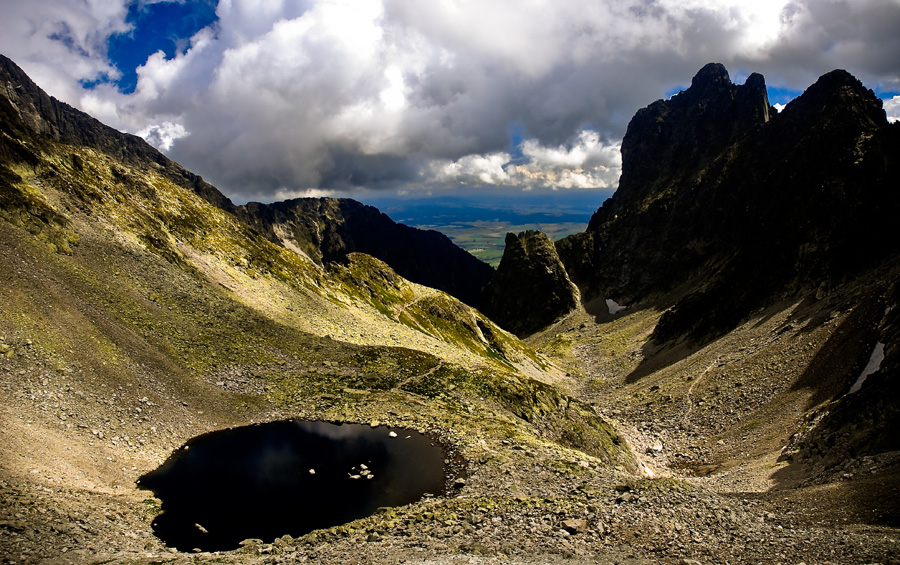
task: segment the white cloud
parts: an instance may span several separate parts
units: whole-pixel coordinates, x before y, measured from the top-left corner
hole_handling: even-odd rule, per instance
[[[168,151],[176,140],[186,137],[190,134],[181,124],[166,121],[161,124],[149,126],[137,133],[137,135],[143,138],[149,143],[161,151]]]
[[[784,23],[781,16],[791,0],[660,0],[667,11],[677,14],[682,18],[689,19],[691,15],[703,13],[714,15],[728,32],[735,35],[735,40],[740,49],[750,52],[763,49],[777,39],[783,31]]]
[[[524,165],[515,165],[515,174],[522,179],[528,179],[530,186],[545,186],[553,188],[608,188],[615,185],[621,170],[620,143],[604,143],[597,132],[583,129],[572,144],[553,147],[544,147],[534,140],[527,140],[523,145],[523,155],[529,160]]]
[[[87,0],[75,3],[67,0],[41,0],[24,2],[9,1],[3,3],[0,21],[0,52],[14,60],[43,88],[63,100],[77,102],[81,92],[80,80],[94,80],[104,74],[115,77],[119,73],[106,59],[107,41],[111,34],[127,32],[131,27],[124,21],[127,14],[127,0]]]
[[[721,61],[738,77],[757,70],[778,87],[801,90],[833,68],[846,68],[870,86],[899,90],[900,4],[895,0],[675,0],[525,1],[499,0],[423,2],[419,0],[219,0],[216,23],[192,37],[189,49],[171,59],[155,53],[139,68],[136,91],[125,96],[108,84],[86,91],[77,82],[116,72],[105,56],[109,35],[127,31],[125,0],[88,0],[75,8],[68,0],[13,2],[0,21],[0,50],[18,62],[42,87],[118,128],[144,134],[177,161],[211,181],[233,198],[269,200],[313,188],[326,191],[367,188],[424,191],[452,185],[575,188],[615,186],[619,170],[618,144],[633,113],[689,78],[708,61]],[[515,125],[526,137],[512,152],[509,131]]]
[[[893,122],[900,121],[900,96],[894,96],[892,99],[883,99],[883,105],[888,121]]]
[[[318,198],[331,197],[335,195],[335,191],[312,188],[302,189],[291,189],[283,187],[275,191],[273,194],[275,201],[281,201],[299,198]]]
[[[534,140],[528,140],[524,143],[523,152],[530,159],[532,164],[540,167],[557,168],[577,168],[604,169],[610,166],[620,166],[620,146],[616,144],[604,144],[597,132],[589,130],[582,130],[578,135],[574,143],[570,146],[560,146],[552,148],[543,147]]]
[[[573,143],[547,148],[531,138],[521,144],[522,159],[515,159],[508,152],[498,152],[485,155],[468,155],[454,161],[434,161],[428,174],[434,181],[449,186],[459,184],[478,187],[488,185],[518,188],[523,190],[546,189],[587,189],[608,188],[614,185],[620,173],[621,166],[620,147],[619,143],[603,143],[596,131],[582,130]]]
[[[480,186],[487,185],[507,185],[511,179],[503,167],[512,159],[510,154],[503,152],[484,155],[467,155],[453,161],[444,161],[436,160],[431,163],[434,178],[439,182],[446,182],[451,185],[456,183],[466,185]]]

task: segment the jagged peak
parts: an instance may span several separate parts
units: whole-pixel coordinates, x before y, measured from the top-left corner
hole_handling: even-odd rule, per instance
[[[694,90],[705,91],[711,89],[718,89],[724,86],[730,86],[733,84],[726,69],[722,63],[708,63],[698,71],[693,78],[690,89]]]
[[[754,72],[750,74],[743,85],[739,87],[738,92],[739,97],[743,93],[748,96],[756,97],[764,102],[767,108],[769,105],[767,89],[765,78],[762,74]]]
[[[757,72],[752,72],[748,77],[744,84],[745,87],[754,88],[752,89],[759,88],[759,86],[765,87],[765,79],[763,75]]]
[[[724,66],[720,63],[708,63],[694,76],[691,87],[668,100],[659,100],[638,111],[629,124],[622,142],[622,173],[617,191],[611,200],[606,217],[616,214],[639,201],[654,197],[681,173],[695,167],[770,118],[769,105],[764,78],[758,73],[751,74],[745,85],[738,86],[732,83]],[[600,217],[592,220],[592,225],[605,219]]]
[[[861,81],[845,70],[837,69],[824,74],[802,94],[787,105],[784,111],[784,115],[792,115],[800,117],[834,112],[846,114],[850,112],[866,114],[871,121],[880,124],[886,124],[886,118],[883,109],[883,103],[872,90],[864,86]]]
[[[864,88],[861,82],[857,78],[847,71],[843,69],[836,69],[822,75],[810,88],[814,88],[821,87],[825,88],[832,87],[850,86],[858,89],[869,90]]]

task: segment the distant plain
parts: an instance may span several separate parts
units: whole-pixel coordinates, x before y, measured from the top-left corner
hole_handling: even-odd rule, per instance
[[[373,205],[396,221],[416,228],[436,230],[448,236],[453,242],[473,255],[495,267],[499,264],[505,245],[505,237],[508,232],[518,233],[529,230],[540,230],[555,240],[582,231],[586,228],[591,216],[613,192],[608,191],[586,191],[582,193],[511,196],[445,196],[434,198],[374,198],[362,200],[367,204]]]

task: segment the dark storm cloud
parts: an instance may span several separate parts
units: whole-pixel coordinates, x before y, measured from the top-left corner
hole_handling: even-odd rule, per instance
[[[708,61],[722,61],[735,77],[762,71],[772,85],[801,90],[830,69],[844,67],[872,86],[898,91],[900,3],[886,0],[753,0],[661,0],[518,2],[499,0],[421,2],[417,0],[354,1],[222,0],[217,7],[218,22],[194,35],[186,52],[169,59],[159,52],[139,68],[135,93],[123,96],[112,84],[81,91],[72,80],[88,79],[112,68],[95,50],[67,51],[69,58],[84,60],[81,76],[70,67],[53,75],[34,36],[22,62],[29,72],[28,61],[66,88],[54,92],[111,124],[138,133],[239,200],[265,200],[362,186],[374,189],[429,190],[460,186],[528,189],[614,187],[619,171],[618,144],[634,111],[684,84]],[[54,30],[67,21],[73,45],[91,46],[99,36],[125,26],[122,6],[87,19],[74,13],[54,19],[49,15],[63,0],[44,0],[32,3],[31,19],[53,19],[43,27]]]
[[[895,0],[855,0],[833,1],[797,0],[787,4],[781,14],[781,28],[778,38],[759,52],[735,57],[737,61],[746,64],[756,64],[771,80],[793,81],[798,89],[805,87],[822,74],[836,68],[843,68],[854,74],[869,86],[888,91],[900,90],[900,18],[900,3]]]

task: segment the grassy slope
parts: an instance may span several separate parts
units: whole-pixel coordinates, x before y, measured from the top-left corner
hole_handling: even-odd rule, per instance
[[[544,461],[550,474],[589,458],[599,468],[612,465],[636,468],[629,450],[612,426],[554,386],[556,370],[529,348],[476,312],[445,294],[406,282],[378,260],[355,254],[349,263],[324,270],[289,250],[270,244],[232,216],[150,170],[135,169],[84,147],[13,140],[28,159],[7,159],[0,188],[0,261],[4,283],[0,287],[0,374],[4,379],[0,397],[0,489],[5,489],[0,514],[24,514],[30,528],[4,541],[3,553],[26,551],[46,557],[56,555],[74,539],[54,529],[54,523],[107,514],[121,516],[121,525],[91,529],[74,537],[77,545],[129,552],[158,545],[146,525],[156,506],[132,483],[190,437],[222,427],[293,416],[340,421],[376,421],[438,431],[470,462],[469,472],[487,474],[525,455],[524,451],[495,450],[502,440],[529,446],[528,461]],[[39,494],[44,488],[56,489],[51,509]],[[488,482],[472,490],[487,497],[497,493]],[[562,446],[582,448],[588,455]]]

